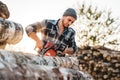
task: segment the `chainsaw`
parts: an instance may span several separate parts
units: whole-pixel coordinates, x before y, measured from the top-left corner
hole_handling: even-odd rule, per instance
[[[62,48],[61,45],[55,44],[51,42],[47,42],[47,43],[42,50],[38,52],[40,54],[46,56],[53,56],[53,57],[57,56],[61,56],[61,57],[66,55],[62,54],[62,52],[65,48],[65,45],[62,45]],[[63,46],[64,46],[64,47],[63,48]]]

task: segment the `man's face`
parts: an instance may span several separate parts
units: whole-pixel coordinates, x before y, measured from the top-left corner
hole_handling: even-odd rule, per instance
[[[70,16],[63,16],[62,21],[62,23],[64,27],[68,27],[73,23],[74,23],[76,19]]]

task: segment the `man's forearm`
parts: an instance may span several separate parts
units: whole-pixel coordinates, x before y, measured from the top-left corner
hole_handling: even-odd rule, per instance
[[[36,47],[40,48],[38,49],[43,49],[43,43],[41,39],[39,38],[35,32],[31,32],[29,35],[29,37],[33,39],[36,43]]]
[[[31,32],[30,34],[29,32],[29,37],[33,39],[33,40],[37,42],[38,41],[40,40],[38,36],[37,36],[35,32]]]

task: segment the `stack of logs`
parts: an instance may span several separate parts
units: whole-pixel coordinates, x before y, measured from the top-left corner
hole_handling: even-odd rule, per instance
[[[120,80],[120,51],[115,51],[104,47],[98,46],[90,47],[92,46],[86,46],[88,47],[80,48],[79,47],[77,54],[79,61],[79,66],[80,70],[84,71],[92,75],[92,77],[96,80]]]

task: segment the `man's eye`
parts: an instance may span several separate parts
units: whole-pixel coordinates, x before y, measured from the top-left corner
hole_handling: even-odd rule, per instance
[[[70,19],[67,21],[72,21]]]

